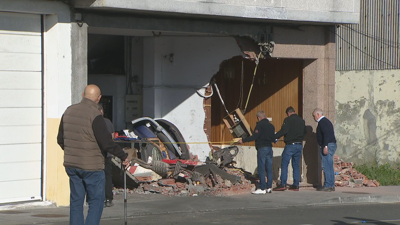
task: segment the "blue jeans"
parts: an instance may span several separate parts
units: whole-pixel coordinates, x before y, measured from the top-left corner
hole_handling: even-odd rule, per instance
[[[302,154],[302,147],[304,147],[300,144],[299,144],[291,145],[293,144],[288,144],[287,146],[286,144],[282,154],[281,169],[281,174],[280,179],[281,181],[281,185],[285,186],[287,183],[288,165],[291,159],[292,160],[293,176],[293,185],[295,186],[299,186],[300,174],[300,168],[299,170],[301,156]]]
[[[273,154],[272,147],[263,147],[257,150],[257,161],[258,171],[260,182],[260,189],[264,190],[272,187],[272,178],[273,180],[272,166]],[[265,171],[267,171],[267,183],[265,180]]]
[[[105,190],[105,176],[104,171],[89,171],[68,167],[66,167],[66,171],[69,177],[70,185],[70,225],[99,225],[104,206]],[[89,210],[86,218],[86,222],[84,222],[83,206],[85,197],[87,193],[87,201],[89,205]]]
[[[326,155],[323,154],[324,145],[322,148],[321,146],[321,162],[322,168],[324,175],[325,180],[324,183],[323,187],[335,187],[335,183],[334,182],[335,180],[333,162],[333,157],[337,148],[337,147],[336,143],[328,143],[328,154]]]

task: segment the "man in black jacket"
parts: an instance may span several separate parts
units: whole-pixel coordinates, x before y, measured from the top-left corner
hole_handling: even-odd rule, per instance
[[[284,120],[281,130],[275,134],[275,139],[279,139],[280,137],[284,136],[285,147],[282,153],[281,170],[281,174],[280,178],[281,182],[278,186],[273,189],[275,191],[282,191],[286,190],[286,186],[288,169],[288,165],[291,159],[292,160],[293,176],[293,185],[289,186],[289,190],[295,191],[299,191],[300,169],[299,169],[302,152],[302,143],[305,133],[306,133],[305,122],[302,118],[297,115],[293,107],[289,106],[286,110],[287,117]]]
[[[321,153],[321,164],[325,179],[323,187],[316,189],[319,191],[329,191],[327,192],[335,191],[333,157],[337,148],[333,125],[323,114],[323,110],[316,108],[313,112],[313,117],[316,122],[318,122],[317,131],[316,129],[317,136],[317,140],[320,147]]]
[[[105,170],[104,168],[105,176],[105,203],[104,207],[111,207],[115,204],[112,202],[113,198],[113,194],[112,171],[113,166],[112,159],[113,155],[109,153],[106,153],[105,162]],[[114,139],[115,130],[113,125],[111,121],[108,118],[104,117],[104,110],[103,105],[102,103],[98,103],[98,108],[102,115],[103,115],[105,123],[106,123],[107,130],[111,135],[112,139]]]
[[[253,194],[262,194],[271,193],[272,181],[273,177],[272,170],[272,164],[273,156],[272,143],[274,140],[274,135],[275,129],[273,125],[269,121],[266,116],[264,111],[258,111],[257,114],[258,122],[255,128],[253,135],[239,140],[239,144],[247,142],[255,141],[255,145],[257,150],[257,161],[258,173],[260,181],[260,188],[254,191]],[[265,169],[267,172],[267,183],[265,180]]]

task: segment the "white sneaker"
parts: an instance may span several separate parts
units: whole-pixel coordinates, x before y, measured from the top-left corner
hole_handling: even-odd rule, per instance
[[[266,193],[272,193],[272,189],[271,188],[267,188],[269,189],[266,189]]]
[[[258,190],[256,190],[253,192],[251,193],[254,194],[266,194],[266,190],[256,189]]]

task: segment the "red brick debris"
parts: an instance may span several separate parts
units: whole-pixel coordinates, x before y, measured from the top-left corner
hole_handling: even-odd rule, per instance
[[[171,178],[164,178],[157,181],[140,183],[138,187],[128,190],[128,193],[147,194],[152,193],[161,194],[169,196],[197,196],[201,195],[206,196],[224,196],[250,193],[255,187],[255,178],[249,173],[245,172],[241,169],[225,167],[221,169],[232,175],[240,177],[240,182],[234,184],[229,180],[225,179],[225,180],[218,175],[206,177],[203,183],[197,181],[193,181],[179,177],[177,179]],[[123,189],[118,189],[117,192],[123,192]]]
[[[352,162],[348,163],[348,162],[343,161],[339,156],[335,155],[334,158],[335,183],[335,186],[343,187],[347,186],[348,187],[376,187],[380,186],[379,182],[375,180],[369,180],[366,176],[359,172],[354,168],[353,169],[354,163]]]

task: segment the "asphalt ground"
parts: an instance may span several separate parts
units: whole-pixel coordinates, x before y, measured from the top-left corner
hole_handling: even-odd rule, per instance
[[[374,206],[382,204],[393,203],[399,210],[400,202],[400,186],[386,186],[384,187],[363,187],[359,188],[337,187],[335,192],[320,192],[310,187],[301,188],[298,192],[294,191],[272,192],[271,194],[259,195],[245,194],[225,196],[170,197],[159,194],[127,194],[127,218],[128,224],[186,224],[190,223],[205,224],[246,224],[242,218],[252,218],[256,219],[265,214],[273,215],[275,210],[279,216],[278,210],[296,209],[320,209],[324,207],[335,207],[339,209],[353,205],[366,205]],[[0,205],[0,224],[14,225],[31,224],[68,224],[69,218],[69,207],[57,207],[49,202],[32,202],[26,203]],[[114,199],[115,206],[104,208],[101,224],[124,224],[124,203],[123,194],[117,194]],[[374,224],[400,224],[400,223],[380,223]],[[215,220],[215,218],[226,218],[223,220]],[[396,217],[390,219],[396,222]],[[88,207],[84,206],[86,211]]]

